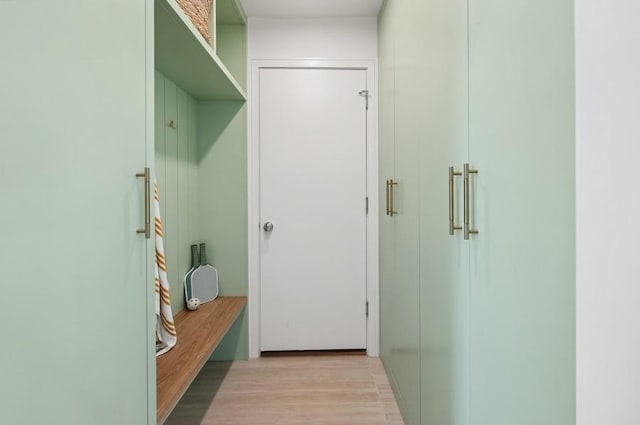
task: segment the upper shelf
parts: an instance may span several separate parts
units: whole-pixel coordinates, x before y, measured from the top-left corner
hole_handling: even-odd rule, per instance
[[[155,68],[198,100],[246,100],[245,92],[206,42],[175,0],[155,0]],[[243,17],[242,8],[239,15]],[[228,1],[235,4],[235,0]]]

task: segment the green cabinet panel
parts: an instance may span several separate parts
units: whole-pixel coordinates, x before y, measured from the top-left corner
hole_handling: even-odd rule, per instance
[[[575,274],[573,1],[455,0],[387,0],[379,19],[380,83],[380,149],[381,197],[388,177],[398,181],[396,192],[397,217],[382,216],[380,228],[381,354],[407,424],[439,425],[575,425]],[[463,176],[455,176],[453,195],[449,196],[448,167],[462,173],[465,162],[480,172],[471,175],[469,203],[471,223],[480,233],[465,241],[460,229],[449,235],[449,206],[453,200],[455,225],[463,226]],[[393,352],[399,347],[404,348],[402,357]]]
[[[247,77],[246,67],[247,57],[247,31],[245,25],[222,25],[218,24],[216,28],[217,37],[216,44],[216,53],[236,80],[241,88],[245,89]]]
[[[0,123],[3,135],[0,144],[0,192],[3,198],[0,225],[0,264],[1,276],[0,318],[4,326],[0,356],[0,408],[3,423],[21,425],[42,424],[99,425],[156,423],[148,403],[155,397],[153,387],[153,347],[148,330],[153,328],[152,292],[153,274],[148,274],[149,256],[153,251],[152,242],[135,232],[144,224],[144,182],[134,176],[149,165],[146,148],[153,146],[148,126],[150,106],[147,88],[153,75],[148,73],[148,3],[143,0],[106,2],[62,1],[50,2],[0,1],[0,46],[3,56],[0,72]]]
[[[380,178],[379,189],[380,208],[379,213],[380,262],[379,266],[380,280],[380,356],[385,365],[392,385],[397,388],[390,362],[395,335],[402,330],[401,323],[395,320],[394,313],[401,305],[396,296],[393,285],[395,270],[394,252],[395,246],[394,220],[388,215],[388,192],[387,181],[395,176],[395,129],[394,122],[395,108],[394,104],[395,96],[395,64],[394,60],[395,42],[389,7],[392,3],[386,3],[385,12],[380,16],[379,25],[379,33],[386,35],[379,38],[379,66],[380,70],[379,81],[379,174]]]
[[[391,4],[386,2],[385,12],[381,14],[379,22],[379,33],[386,35],[379,38],[379,66],[380,70],[379,81],[379,174],[380,178],[379,189],[380,208],[379,212],[380,262],[379,268],[380,278],[380,356],[386,367],[392,385],[397,386],[390,363],[391,353],[395,336],[401,328],[401,324],[395,320],[394,312],[399,304],[392,284],[395,272],[394,250],[395,246],[394,227],[395,221],[388,214],[388,190],[387,181],[395,176],[395,128],[394,124],[395,108],[395,63],[394,59],[395,47],[395,41],[389,8]]]
[[[448,235],[448,165],[462,164],[466,160],[468,147],[466,2],[397,0],[387,2],[379,19],[380,91],[380,172],[382,181],[392,177],[397,181],[395,203],[398,215],[392,217],[381,215],[381,276],[381,354],[407,424],[468,424],[468,244],[462,244],[462,235]],[[461,222],[461,180],[457,179],[457,223]],[[381,180],[381,199],[385,199],[384,186]]]
[[[246,106],[241,101],[221,101],[219,102],[198,102],[198,179],[199,191],[197,200],[199,223],[199,235],[208,245],[207,253],[210,260],[217,268],[221,295],[246,295],[248,290],[247,179]],[[246,312],[242,312],[243,317],[236,322],[214,353],[213,359],[219,360],[248,359],[248,322]]]
[[[170,284],[170,292],[173,306],[182,307],[183,303],[181,302],[184,292],[180,290],[182,286],[182,276],[187,271],[179,268],[179,255],[189,251],[187,244],[179,246],[181,232],[178,200],[181,189],[178,184],[178,175],[180,167],[178,155],[179,147],[186,139],[179,139],[179,131],[183,137],[183,132],[185,125],[179,118],[178,101],[178,95],[181,89],[169,79],[165,79],[164,88],[164,118],[163,122],[164,130],[164,179],[158,182],[163,210],[163,217],[164,245],[168,279]]]
[[[184,275],[191,267],[190,245],[203,242],[197,232],[198,227],[197,182],[197,132],[195,123],[197,116],[195,99],[156,70],[155,77],[156,130],[155,135],[155,168],[159,188],[161,212],[164,226],[164,242],[167,265],[167,274],[170,286],[171,302],[174,314],[186,307],[183,282]]]
[[[480,233],[471,237],[471,395],[471,413],[473,425],[575,425],[575,252],[574,77],[573,0],[470,0],[470,164],[480,172],[471,181],[471,218]]]
[[[469,243],[464,243],[461,230],[455,230],[454,235],[449,235],[449,166],[460,172],[468,154],[467,17],[467,0],[418,0],[414,2],[410,28],[416,38],[414,51],[421,51],[415,57],[414,93],[416,104],[413,119],[420,127],[417,137],[419,145],[417,152],[420,160],[420,260],[421,376],[421,423],[439,425],[468,425],[469,381],[468,287],[469,273]],[[462,225],[462,178],[457,175],[454,179],[453,207],[455,227]]]
[[[394,179],[393,200],[395,215],[381,215],[381,314],[382,318],[381,339],[381,350],[383,359],[407,424],[418,424],[420,417],[420,357],[418,209],[419,204],[418,187],[418,166],[416,128],[412,111],[417,107],[413,92],[410,62],[400,62],[398,58],[411,59],[407,53],[414,45],[409,31],[398,31],[396,20],[408,3],[387,3],[386,12],[381,19],[381,31],[389,36],[389,40],[383,39],[380,45],[381,66],[385,71],[381,80],[380,92],[385,101],[381,102],[381,176],[383,180]],[[386,200],[386,193],[380,198]]]

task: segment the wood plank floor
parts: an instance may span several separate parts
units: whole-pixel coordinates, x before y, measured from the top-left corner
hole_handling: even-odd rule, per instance
[[[332,356],[328,357],[285,357],[263,358],[246,362],[208,362],[173,412],[164,424],[173,425],[404,425],[380,359],[361,356]]]

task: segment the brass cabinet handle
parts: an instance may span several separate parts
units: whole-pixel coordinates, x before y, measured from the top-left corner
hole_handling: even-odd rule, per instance
[[[449,167],[449,234],[454,235],[456,230],[462,230],[462,227],[455,224],[455,200],[454,202],[455,195],[455,191],[454,180],[456,176],[460,176],[463,174],[460,172],[456,172],[453,167]]]
[[[390,217],[390,180],[386,180],[386,215]]]
[[[394,188],[398,183],[391,179],[386,181],[386,216],[392,216],[397,214],[397,211],[394,210],[394,196],[395,198]]]
[[[465,163],[463,171],[464,179],[464,239],[469,241],[469,234],[477,234],[479,233],[477,229],[470,229],[470,174],[477,174],[479,170],[470,169],[469,163]]]
[[[145,205],[144,209],[145,213],[145,224],[143,229],[136,230],[136,234],[144,234],[146,239],[150,239],[150,225],[151,221],[150,214],[150,168],[145,168],[143,173],[137,173],[136,177],[140,178],[144,178],[145,190]]]
[[[398,213],[395,209],[395,187],[399,184],[393,180],[389,180],[389,199],[390,197],[389,206],[389,215],[392,216],[397,215]]]

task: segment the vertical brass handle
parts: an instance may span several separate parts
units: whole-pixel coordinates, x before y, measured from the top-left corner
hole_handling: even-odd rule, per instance
[[[469,241],[469,234],[477,234],[479,233],[477,229],[470,229],[470,174],[477,174],[478,170],[470,169],[469,163],[465,163],[463,172],[464,184],[464,239]]]
[[[150,239],[150,231],[151,227],[150,225],[151,221],[150,214],[150,168],[145,168],[143,173],[137,173],[136,177],[140,178],[144,178],[145,190],[145,204],[144,209],[145,213],[145,224],[143,229],[136,230],[136,234],[144,234],[146,239]]]
[[[390,180],[386,180],[386,215],[389,216],[391,215],[390,212],[391,211],[390,206]]]
[[[393,180],[389,180],[389,191],[390,195],[389,196],[390,200],[389,205],[389,215],[392,216],[397,215],[398,213],[395,209],[395,187],[399,184]]]
[[[455,200],[454,202],[455,195],[455,191],[454,180],[456,176],[460,176],[463,174],[460,172],[456,172],[453,167],[449,167],[449,234],[454,235],[456,230],[462,230],[462,227],[455,224]]]

